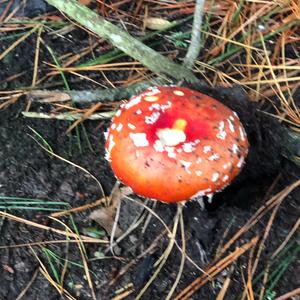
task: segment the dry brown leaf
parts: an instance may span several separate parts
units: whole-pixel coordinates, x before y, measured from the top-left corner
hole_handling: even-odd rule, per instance
[[[154,30],[162,30],[167,28],[173,23],[169,21],[161,18],[149,17],[144,20],[144,26],[149,29]]]
[[[63,102],[70,101],[71,99],[70,95],[64,92],[53,91],[35,90],[36,91],[31,91],[27,96],[29,100],[41,102]]]
[[[89,217],[91,219],[98,223],[107,233],[110,237],[111,236],[113,229],[115,221],[116,214],[117,208],[120,204],[122,197],[123,193],[120,189],[118,181],[114,187],[109,198],[109,206],[103,207],[92,212]],[[117,225],[114,233],[113,233],[116,238],[117,238],[122,235],[122,231]]]
[[[115,220],[115,216],[116,212],[115,208],[111,206],[107,207],[104,207],[96,210],[91,213],[89,217],[91,219],[98,223],[107,233],[110,236],[112,232]],[[117,226],[115,232],[115,237],[117,238],[122,235],[122,230]]]

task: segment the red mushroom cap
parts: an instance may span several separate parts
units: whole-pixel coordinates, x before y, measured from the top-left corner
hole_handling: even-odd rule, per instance
[[[107,156],[117,178],[139,195],[167,202],[173,202],[184,201],[197,196],[210,195],[222,189],[229,184],[240,171],[248,151],[248,140],[244,129],[236,113],[218,101],[204,94],[183,87],[154,87],[133,98],[118,110],[108,131],[106,146]]]

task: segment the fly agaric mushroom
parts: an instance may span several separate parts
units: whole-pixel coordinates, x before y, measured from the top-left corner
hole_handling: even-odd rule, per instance
[[[206,195],[211,195],[227,186],[234,179],[241,169],[248,151],[248,140],[244,129],[236,113],[218,101],[204,94],[183,87],[152,87],[141,94],[132,98],[118,110],[108,131],[106,145],[107,157],[117,178],[132,189],[136,194],[165,202],[175,202],[184,201]]]

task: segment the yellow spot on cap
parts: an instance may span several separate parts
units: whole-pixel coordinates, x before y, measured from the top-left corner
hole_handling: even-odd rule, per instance
[[[145,101],[154,102],[158,100],[160,98],[157,96],[147,96],[143,99],[147,100]]]
[[[183,91],[177,90],[173,91],[174,94],[178,96],[184,96],[185,95]]]
[[[186,127],[187,123],[188,122],[184,119],[177,119],[176,121],[175,119],[174,125],[173,123],[172,129],[180,130],[184,131]]]

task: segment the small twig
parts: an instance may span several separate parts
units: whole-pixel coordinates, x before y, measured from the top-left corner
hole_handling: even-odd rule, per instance
[[[11,249],[27,247],[40,247],[48,245],[58,245],[70,243],[78,243],[78,240],[72,239],[67,239],[69,240],[63,239],[65,240],[60,240],[54,239],[56,240],[39,241],[28,243],[17,244],[11,245],[0,246],[0,249]],[[91,240],[83,239],[81,242],[85,244],[89,243],[92,244],[97,244],[100,242]],[[110,257],[112,258],[121,260],[121,258],[115,257]],[[91,261],[94,259],[92,259],[88,260]],[[99,258],[95,258],[94,261],[95,260]]]
[[[28,283],[18,296],[16,299],[17,300],[21,300],[31,286],[35,280],[39,272],[39,269],[37,269],[34,273],[32,277]]]
[[[94,105],[85,112],[83,114],[82,118],[77,120],[70,125],[66,132],[66,134],[70,133],[73,129],[85,120],[87,119],[95,113],[102,105],[102,103],[97,103]]]
[[[52,213],[50,216],[57,218],[60,217],[73,213],[76,213],[84,211],[98,206],[104,205],[107,201],[106,197],[99,199],[92,203],[86,204],[79,207],[75,207],[68,210],[60,211],[61,212]]]
[[[192,69],[195,61],[198,57],[201,46],[201,33],[202,19],[204,10],[204,6],[205,0],[196,0],[196,4],[194,14],[193,26],[192,31],[191,41],[186,55],[183,63],[187,68]]]
[[[180,293],[180,294],[175,297],[174,300],[185,300],[189,299],[191,295],[192,295],[202,286],[210,280],[215,277],[223,270],[233,263],[235,261],[242,255],[256,244],[258,240],[258,236],[253,237],[250,242],[246,243],[241,246],[237,248],[230,254],[213,265],[208,269],[206,274],[202,274],[201,276],[196,279],[183,290]],[[210,275],[208,278],[207,273]]]
[[[167,232],[167,231],[165,228],[154,240],[151,244],[145,251],[140,254],[134,259],[132,260],[119,271],[118,273],[108,284],[109,287],[113,286],[121,276],[123,276],[130,268],[138,263],[138,261],[144,257],[146,257],[146,255],[154,253],[154,252],[158,246],[158,245],[161,241],[163,237]],[[105,285],[103,284],[99,286],[102,287],[100,286]]]
[[[126,298],[128,299],[127,297],[134,292],[134,289],[128,289],[130,290],[126,290],[121,293],[113,298],[111,299],[114,300],[121,300]]]
[[[183,206],[179,205],[177,207],[177,211],[176,215],[174,219],[174,222],[171,234],[169,238],[170,239],[168,244],[165,250],[158,260],[155,262],[154,266],[158,267],[157,268],[153,274],[144,286],[139,292],[135,299],[137,300],[141,299],[143,295],[151,284],[155,280],[168,259],[169,256],[172,251],[173,247],[175,243],[177,230],[180,217],[182,213],[182,207]]]
[[[248,283],[245,287],[245,289],[241,298],[241,300],[244,300],[247,296],[248,298],[248,293],[253,297],[252,292],[253,294],[252,285],[252,280],[258,266],[261,256],[262,253],[265,247],[265,242],[268,237],[275,218],[278,211],[281,203],[279,202],[275,207],[272,213],[266,226],[265,231],[259,243],[255,259],[250,271],[248,268]],[[249,267],[251,266],[250,261],[248,265]],[[251,287],[250,289],[248,288]]]
[[[45,278],[57,291],[63,297],[69,300],[75,300],[75,298],[66,290],[57,283],[51,276],[48,271],[46,267],[33,248],[29,247],[39,264],[39,270],[40,272]]]
[[[231,282],[231,277],[233,273],[234,269],[234,265],[233,267],[232,265],[225,280],[220,291],[217,296],[215,300],[223,300],[225,297],[226,293],[228,290],[228,288]]]
[[[298,219],[288,234],[285,238],[284,240],[271,256],[271,259],[274,259],[282,250],[286,246],[288,242],[294,234],[298,229],[300,225],[300,218],[298,218]]]
[[[35,112],[25,112],[25,111],[21,113],[25,117],[29,118],[48,119],[52,119],[68,121],[81,120],[84,115],[85,114],[79,113],[64,113],[56,114],[50,113],[50,114]],[[105,112],[101,113],[96,113],[89,116],[85,119],[91,120],[108,119],[114,116],[115,112]]]
[[[167,296],[166,295],[166,300],[170,300],[172,296],[175,291],[176,287],[177,287],[183,272],[185,263],[186,255],[186,244],[184,228],[184,223],[182,210],[182,206],[179,202],[178,207],[180,213],[179,217],[181,236],[182,247],[181,260],[179,270],[175,280]]]
[[[262,283],[262,287],[260,291],[259,298],[258,300],[263,300],[264,298],[264,297],[266,290],[266,286],[269,279],[270,271],[270,265],[268,261],[266,268],[264,269],[264,273]]]
[[[163,226],[167,231],[168,235],[168,236],[172,236],[172,233],[167,225],[159,215],[149,207],[144,204],[143,202],[139,201],[136,200],[130,197],[127,196],[123,198],[125,198],[143,207],[151,213]],[[193,259],[186,254],[186,258],[196,269],[205,274],[208,276],[210,276],[204,270],[193,261]],[[183,251],[182,249],[176,240],[175,238],[174,242],[179,251],[181,252]]]
[[[140,82],[126,87],[121,87],[109,89],[79,90],[62,91],[54,90],[37,90],[29,92],[27,96],[29,100],[43,102],[63,102],[72,100],[73,103],[79,103],[83,104],[86,103],[88,104],[94,102],[110,102],[123,99],[129,99],[133,95],[137,94],[152,86],[166,84],[167,80],[159,79],[152,80]]]
[[[117,202],[116,213],[112,229],[110,237],[110,250],[114,257],[115,256],[114,249],[113,249],[115,234],[116,236],[116,231],[118,227],[118,223],[120,215],[121,207],[121,199],[119,198]],[[119,189],[119,185],[118,183],[118,187]]]
[[[76,233],[76,231],[74,233],[75,235],[75,239],[77,240],[78,248],[82,261],[83,266],[85,273],[85,278],[87,282],[90,289],[91,294],[91,298],[94,300],[96,300],[96,296],[94,288],[94,284],[91,277],[90,270],[88,264],[87,258],[86,251],[84,244],[82,243],[82,239],[80,235]],[[57,222],[64,227],[66,232],[71,233],[73,233],[73,230],[72,232],[71,228],[61,221],[55,218],[51,217],[50,218],[50,219]],[[63,291],[64,289],[62,285],[61,286],[60,290]]]
[[[139,61],[153,72],[159,75],[166,75],[177,80],[185,80],[192,83],[198,81],[197,77],[186,67],[175,63],[170,60],[133,37],[126,32],[122,30],[117,26],[109,22],[93,11],[74,0],[45,0],[50,4],[54,6],[68,16],[92,32],[112,43],[116,47],[125,53],[138,61]]]
[[[255,213],[244,225],[240,230],[236,232],[232,238],[227,242],[219,252],[219,256],[223,255],[228,248],[240,237],[257,223],[258,223],[260,219],[264,216],[266,212],[270,210],[277,205],[279,205],[293,190],[298,188],[300,185],[300,179],[299,179],[287,187],[267,201],[264,205],[259,208]]]
[[[26,39],[33,33],[37,31],[39,29],[40,25],[36,25],[38,26],[33,27],[30,31],[25,34],[20,38],[11,44],[5,51],[0,54],[0,61],[21,43]]]
[[[299,295],[300,295],[300,288],[298,288],[294,289],[294,290],[287,293],[281,296],[276,298],[275,300],[283,300],[292,299],[292,297]]]
[[[142,212],[142,213],[137,216],[125,232],[119,237],[114,242],[114,243],[109,245],[104,252],[106,254],[110,251],[110,247],[112,247],[112,248],[119,244],[122,240],[126,237],[141,224],[144,220],[146,216],[145,211],[144,209]],[[124,199],[121,201],[125,201],[125,199]],[[144,229],[144,226],[143,227]]]

